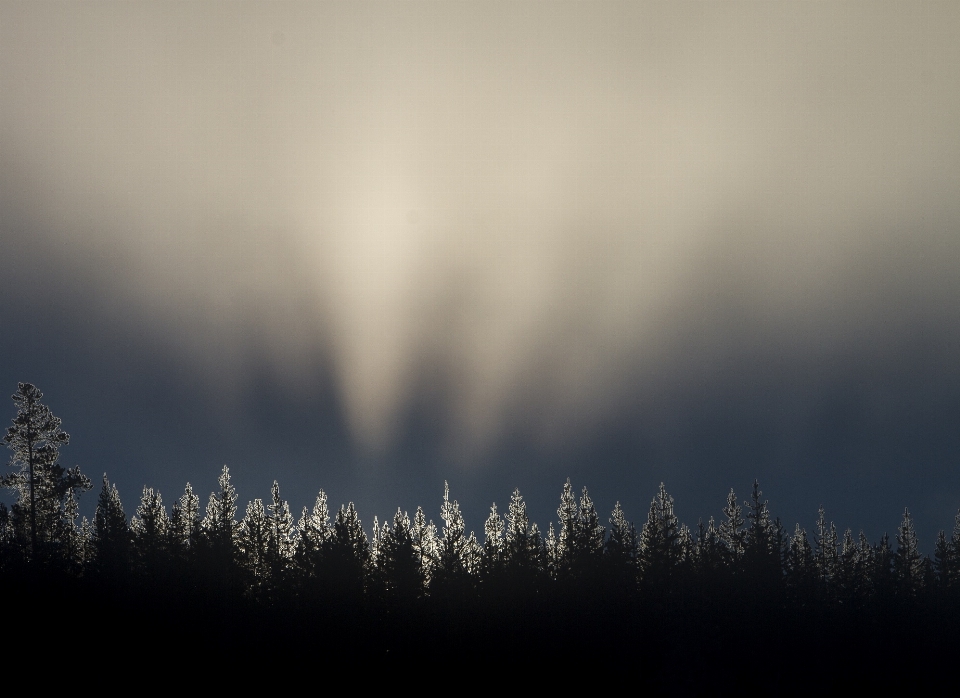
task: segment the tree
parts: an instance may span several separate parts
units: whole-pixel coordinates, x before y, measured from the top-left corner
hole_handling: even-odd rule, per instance
[[[265,509],[262,499],[257,498],[248,503],[244,517],[240,524],[238,534],[238,551],[240,561],[245,571],[250,576],[250,583],[256,593],[264,586],[269,574],[268,551],[269,526]]]
[[[140,504],[131,520],[137,571],[144,576],[154,577],[167,566],[168,562],[170,520],[163,505],[160,493],[144,486]]]
[[[911,598],[917,595],[922,586],[923,578],[923,558],[919,550],[919,544],[909,511],[905,509],[903,518],[896,537],[897,543],[897,549],[893,557],[893,568],[897,593],[903,598]]]
[[[58,548],[65,533],[65,505],[69,491],[75,497],[91,488],[90,480],[76,467],[68,470],[59,465],[59,448],[69,443],[69,435],[61,430],[61,422],[41,400],[43,394],[32,384],[19,382],[17,391],[12,397],[18,412],[2,441],[13,451],[9,465],[17,470],[0,478],[0,485],[14,492],[18,499],[11,511],[13,527],[26,537],[28,544],[28,559],[55,560],[59,558]]]
[[[666,491],[662,482],[657,494],[651,502],[646,523],[642,526],[640,534],[639,565],[642,584],[650,591],[656,594],[670,591],[677,564],[680,560],[679,531],[678,521],[674,513],[674,500]]]
[[[637,533],[633,524],[627,521],[618,500],[609,520],[610,526],[610,534],[606,542],[604,559],[605,575],[609,584],[616,591],[629,594],[635,590],[637,581],[637,569],[638,547]]]
[[[206,514],[201,524],[202,536],[200,540],[203,544],[203,553],[214,574],[219,576],[219,583],[228,585],[232,582],[236,564],[235,545],[240,523],[235,519],[237,508],[236,502],[238,497],[235,488],[232,486],[228,468],[225,464],[218,479],[219,491],[211,492],[206,509]]]
[[[123,577],[129,569],[132,539],[131,534],[116,485],[111,485],[105,473],[94,519],[93,543],[96,569],[103,577],[117,579]]]
[[[742,513],[742,509],[737,500],[734,490],[731,488],[726,505],[723,510],[726,520],[721,523],[718,531],[720,539],[724,545],[726,561],[731,571],[735,572],[739,570],[743,558],[745,543],[745,535],[743,528],[745,522]]]

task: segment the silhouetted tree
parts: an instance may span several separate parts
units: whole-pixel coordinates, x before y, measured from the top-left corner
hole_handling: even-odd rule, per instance
[[[334,524],[330,547],[328,572],[329,588],[336,590],[339,596],[358,601],[363,595],[366,579],[371,563],[371,550],[353,503],[351,501],[346,507],[342,506],[338,512]]]
[[[151,579],[155,579],[166,570],[170,562],[169,549],[170,537],[169,528],[171,524],[164,507],[160,493],[144,486],[140,503],[130,523],[133,538],[135,557],[134,567],[139,576]]]
[[[469,571],[470,561],[467,556],[473,550],[465,533],[465,523],[456,500],[450,501],[448,484],[445,480],[443,502],[441,506],[441,517],[444,522],[437,548],[436,563],[433,573],[433,589],[437,595],[447,600],[463,599],[472,595],[473,581]]]
[[[909,511],[905,508],[903,518],[896,537],[897,543],[897,549],[893,557],[893,568],[897,593],[901,598],[906,599],[915,597],[921,589],[924,575],[922,554],[920,554],[918,541]]]
[[[638,577],[638,539],[636,530],[633,524],[627,521],[618,500],[609,519],[610,527],[610,533],[605,545],[604,566],[604,571],[608,586],[621,595],[629,595],[636,589]]]
[[[10,512],[10,520],[14,537],[24,539],[27,545],[27,559],[35,561],[54,562],[64,559],[60,547],[69,533],[69,527],[65,520],[64,506],[69,492],[75,497],[92,487],[89,479],[79,472],[79,467],[67,470],[59,464],[59,448],[69,443],[69,435],[61,430],[61,422],[41,400],[43,394],[32,384],[19,382],[17,391],[12,397],[18,412],[2,441],[13,451],[9,465],[17,470],[0,478],[0,485],[12,491],[18,497]]]
[[[677,567],[681,557],[679,542],[679,524],[674,512],[674,501],[661,482],[657,495],[652,499],[647,519],[640,531],[639,560],[640,582],[646,593],[662,601],[672,589]]]
[[[723,544],[724,557],[728,572],[735,574],[739,573],[742,563],[745,545],[745,534],[743,529],[745,522],[742,514],[742,510],[732,487],[723,510],[726,519],[721,522],[718,532],[720,540]]]
[[[759,484],[755,480],[747,515],[748,524],[744,538],[744,556],[743,563],[747,578],[752,588],[750,592],[755,599],[761,596],[771,597],[779,591],[780,578],[782,573],[777,528],[771,519],[767,501],[761,499],[762,493],[759,489]]]
[[[237,548],[240,564],[247,578],[247,586],[256,597],[264,593],[269,583],[271,572],[269,558],[269,550],[270,524],[262,500],[258,498],[248,503],[245,515],[239,526],[237,538]]]
[[[116,581],[123,578],[130,569],[132,538],[117,488],[109,483],[105,473],[94,519],[93,544],[96,570],[103,578]]]

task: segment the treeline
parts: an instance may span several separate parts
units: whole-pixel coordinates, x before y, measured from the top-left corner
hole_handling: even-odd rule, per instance
[[[939,533],[933,558],[923,556],[908,512],[895,536],[874,542],[847,529],[841,536],[822,510],[811,535],[798,525],[789,531],[770,511],[756,482],[747,502],[729,492],[719,523],[712,518],[691,529],[675,517],[673,499],[661,484],[638,531],[617,504],[608,517],[600,516],[585,487],[577,497],[569,479],[560,493],[557,519],[543,531],[528,518],[522,496],[515,490],[503,514],[493,505],[479,537],[469,529],[446,484],[437,525],[419,508],[365,528],[352,502],[331,511],[324,491],[295,518],[275,481],[269,500],[253,499],[242,512],[226,466],[204,507],[189,483],[168,511],[159,492],[147,487],[129,519],[115,487],[104,477],[93,521],[78,518],[77,497],[92,484],[79,470],[64,470],[58,463],[58,448],[69,440],[33,385],[21,384],[14,398],[19,413],[5,436],[14,470],[1,481],[17,495],[10,509],[0,505],[0,574],[7,586],[46,579],[73,580],[92,593],[104,593],[116,605],[148,603],[154,608],[209,614],[214,606],[225,616],[271,618],[288,631],[310,632],[306,617],[339,629],[340,634],[388,633],[385,645],[402,655],[413,651],[406,633],[445,631],[457,647],[479,649],[491,636],[501,643],[528,643],[589,628],[604,637],[603,653],[634,653],[639,647],[656,648],[647,660],[669,665],[662,653],[679,643],[722,642],[730,623],[749,617],[780,643],[798,642],[833,627],[833,641],[880,643],[922,627],[925,648],[953,641],[960,598],[960,513],[951,537]],[[717,654],[700,659],[709,666]]]

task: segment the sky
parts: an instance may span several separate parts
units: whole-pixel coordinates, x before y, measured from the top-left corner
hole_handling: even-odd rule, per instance
[[[226,463],[242,500],[268,497],[274,479],[297,512],[324,488],[333,505],[354,500],[365,525],[419,505],[437,522],[445,479],[478,534],[493,500],[503,512],[515,487],[542,528],[554,519],[564,481],[587,488],[604,517],[618,499],[639,526],[661,481],[673,496],[682,522],[718,517],[730,487],[744,500],[757,478],[774,514],[811,530],[820,505],[841,530],[892,536],[907,506],[930,554],[937,529],[951,530],[960,502],[960,68],[957,3],[155,2],[20,3],[0,0],[0,390],[34,382],[72,437],[61,458],[95,480],[81,507],[91,516],[103,472],[118,486],[129,516],[144,486],[159,488],[168,507],[189,481],[204,499]]]

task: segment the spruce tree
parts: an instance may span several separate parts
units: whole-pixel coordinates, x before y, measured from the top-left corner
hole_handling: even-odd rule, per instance
[[[102,487],[99,497],[94,519],[93,542],[96,569],[101,576],[110,580],[118,580],[126,575],[130,568],[132,540],[130,531],[117,488],[108,481],[106,474],[104,474]]]
[[[745,522],[742,513],[742,509],[732,488],[731,487],[723,513],[726,518],[720,525],[718,533],[724,548],[724,555],[728,570],[734,573],[740,572],[745,545],[745,535],[743,528]]]
[[[239,561],[246,576],[248,587],[256,597],[265,592],[268,586],[271,574],[269,554],[270,523],[262,500],[258,498],[248,503],[245,515],[239,525],[237,537],[237,549]]]
[[[130,523],[135,553],[135,566],[137,573],[142,576],[155,579],[158,574],[167,567],[170,561],[168,556],[170,535],[168,530],[171,524],[164,507],[160,493],[144,486],[140,503]]]
[[[893,571],[895,579],[897,594],[902,598],[914,598],[922,588],[923,578],[923,558],[919,549],[919,544],[909,511],[905,509],[903,518],[896,537],[897,543],[897,549],[893,557]]]
[[[12,450],[9,465],[16,470],[0,479],[0,485],[12,491],[18,499],[10,511],[12,528],[25,540],[26,556],[28,560],[54,563],[62,557],[59,549],[63,543],[62,536],[69,530],[64,521],[64,507],[68,492],[72,492],[74,497],[91,488],[90,480],[80,472],[79,467],[64,469],[59,462],[59,448],[69,443],[69,435],[61,429],[61,422],[41,400],[43,395],[33,384],[19,382],[17,391],[12,397],[18,412],[2,441]]]
[[[438,595],[445,597],[449,600],[466,596],[470,593],[471,581],[468,571],[468,540],[465,530],[465,523],[456,500],[450,500],[448,482],[444,482],[444,496],[441,508],[441,517],[444,522],[439,541],[434,576],[434,587]]]

